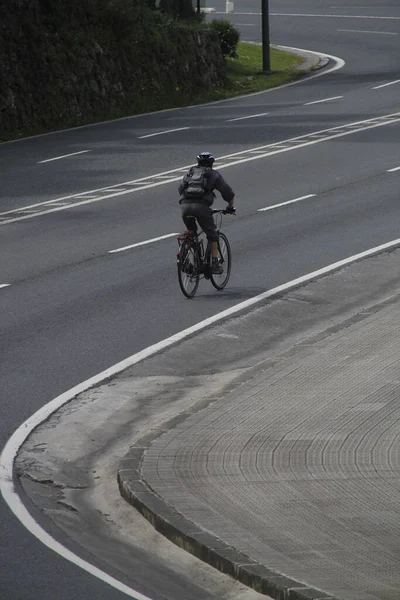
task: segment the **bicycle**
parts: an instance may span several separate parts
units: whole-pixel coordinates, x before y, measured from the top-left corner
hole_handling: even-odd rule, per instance
[[[219,235],[218,246],[218,254],[219,262],[223,269],[223,274],[213,274],[211,267],[211,243],[208,239],[206,247],[204,249],[205,237],[204,233],[201,229],[197,234],[187,231],[177,238],[178,244],[177,263],[179,284],[183,294],[188,298],[193,298],[197,291],[199,284],[201,278],[209,279],[214,287],[219,291],[224,289],[228,282],[231,270],[231,251],[229,242],[225,234],[220,231],[222,222],[222,215],[233,214],[226,210],[216,209],[212,211],[213,215],[220,215],[216,218],[216,228]]]

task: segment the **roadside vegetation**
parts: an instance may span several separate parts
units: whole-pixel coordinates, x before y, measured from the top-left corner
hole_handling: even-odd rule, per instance
[[[245,42],[239,42],[237,46],[237,58],[227,57],[227,78],[225,86],[215,90],[209,94],[202,96],[202,101],[209,101],[234,97],[235,96],[267,90],[296,80],[306,73],[298,67],[302,64],[302,58],[292,53],[271,48],[270,55],[271,70],[268,74],[262,71],[262,49],[261,45]]]
[[[299,57],[290,53],[271,49],[271,73],[262,73],[262,46],[239,41],[241,33],[228,21],[220,18],[206,23],[204,16],[193,11],[192,0],[67,0],[34,0],[16,0],[0,10],[0,20],[4,23],[5,43],[0,49],[0,142],[36,134],[158,110],[208,102],[264,90],[295,80],[304,73],[295,68],[302,62]]]

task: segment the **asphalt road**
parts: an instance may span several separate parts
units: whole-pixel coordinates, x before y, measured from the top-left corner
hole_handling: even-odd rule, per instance
[[[399,208],[398,195],[400,158],[398,150],[399,121],[391,116],[384,125],[375,119],[399,112],[398,54],[400,26],[400,9],[395,1],[354,0],[350,6],[337,0],[332,7],[323,2],[271,1],[271,42],[328,53],[346,60],[346,65],[338,71],[272,92],[201,107],[175,110],[5,144],[0,147],[0,198],[0,282],[0,286],[1,404],[0,447],[26,418],[57,395],[137,351],[259,292],[351,255],[398,237]],[[175,237],[110,255],[110,251],[181,230],[176,195],[176,181],[134,192],[120,186],[123,194],[97,200],[60,211],[6,223],[3,212],[18,211],[6,220],[28,216],[23,207],[147,177],[190,164],[199,150],[210,149],[218,156],[247,151],[241,163],[225,167],[223,173],[237,193],[238,216],[223,222],[234,249],[234,270],[229,288],[220,295],[204,284],[194,302],[181,297],[175,277]],[[120,594],[61,559],[37,542],[1,503],[0,598],[6,600],[121,598]],[[242,29],[243,39],[260,40],[259,2],[236,2],[232,20]],[[337,137],[338,129],[323,134],[327,139],[315,144],[315,137],[287,144],[285,151],[250,161],[249,150],[362,121],[367,122]],[[128,583],[137,589],[146,588],[145,576],[135,573]],[[263,212],[258,210],[310,195],[307,199]],[[212,6],[223,12],[225,3],[218,0]],[[176,588],[176,599],[188,593]],[[78,152],[75,156],[40,162]],[[141,138],[172,129],[180,130]]]

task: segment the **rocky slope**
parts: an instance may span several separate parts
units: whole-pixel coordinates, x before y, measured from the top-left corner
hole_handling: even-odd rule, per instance
[[[225,66],[217,35],[204,28],[191,28],[141,4],[140,0],[0,0],[0,138],[86,123],[97,119],[121,116],[177,104],[195,97],[200,92],[223,84],[225,77]]]

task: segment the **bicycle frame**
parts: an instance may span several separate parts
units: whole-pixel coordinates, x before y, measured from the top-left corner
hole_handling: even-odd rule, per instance
[[[207,244],[204,250],[204,232],[201,230],[194,235],[190,234],[184,234],[177,238],[178,244],[178,248],[177,259],[179,260],[181,248],[183,243],[188,241],[193,243],[195,247],[197,254],[199,258],[200,268],[200,278],[207,277],[207,275],[205,267],[209,266],[210,259],[211,253],[211,244],[207,239]]]
[[[220,231],[222,220],[222,214],[227,214],[226,210],[212,210],[213,215],[219,214],[220,219],[214,217],[216,229],[219,235],[218,250],[221,265],[227,264],[219,273],[213,273],[211,261],[212,251],[212,242],[207,239],[206,247],[204,230],[200,229],[195,233],[188,230],[177,238],[178,244],[177,262],[178,270],[178,278],[181,289],[184,295],[188,298],[193,298],[197,291],[200,279],[204,278],[211,281],[212,285],[218,290],[224,289],[229,279],[231,268],[231,253],[228,238]],[[224,250],[221,250],[221,239]]]
[[[183,242],[187,240],[188,238],[193,240],[196,246],[201,267],[200,276],[208,279],[207,272],[207,267],[210,268],[211,250],[211,242],[207,239],[206,249],[204,250],[205,235],[203,230],[199,228],[196,234],[184,234],[177,238],[178,242],[179,250]],[[227,214],[225,209],[213,209],[212,211],[217,232],[219,235],[222,223],[222,215]],[[176,257],[179,258],[179,251]]]

